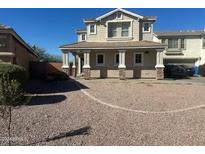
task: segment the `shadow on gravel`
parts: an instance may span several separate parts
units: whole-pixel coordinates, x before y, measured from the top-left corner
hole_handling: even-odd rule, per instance
[[[41,105],[52,104],[59,103],[65,100],[66,98],[66,96],[62,95],[49,95],[51,96],[47,95],[49,96],[32,96],[32,97],[29,103],[25,105],[31,106],[36,105]]]
[[[64,138],[76,136],[85,135],[89,135],[90,133],[91,127],[89,126],[85,126],[87,127],[83,127],[79,129],[73,130],[66,132],[61,133],[58,135],[46,138],[46,139],[39,141],[28,144],[26,145],[34,145],[39,144],[43,142],[48,142],[58,140]]]
[[[61,80],[51,81],[47,82],[42,80],[35,80],[29,81],[26,87],[26,91],[27,93],[36,94],[44,94],[57,93],[61,93],[74,91],[81,90],[76,86],[76,82],[78,84],[81,89],[87,89],[89,88],[84,85],[83,85],[79,82],[72,79],[68,79],[70,80]]]
[[[68,137],[70,137],[82,135],[89,135],[91,127],[89,126],[85,127],[75,130],[72,130],[68,132],[64,132],[59,134],[59,135],[52,137],[47,138],[46,140],[47,142],[56,140]]]

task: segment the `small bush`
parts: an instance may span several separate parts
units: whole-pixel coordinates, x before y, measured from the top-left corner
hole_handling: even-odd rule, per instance
[[[0,78],[0,117],[4,119],[5,125],[7,122],[7,126],[9,141],[9,145],[11,145],[11,132],[12,126],[11,128],[12,116],[12,110],[14,107],[23,105],[25,102],[24,91],[20,83],[16,80],[10,79],[9,77],[9,73],[5,74],[2,74]]]
[[[11,81],[12,80],[16,80],[23,86],[25,85],[26,79],[26,71],[23,67],[16,65],[4,63],[0,63],[0,77],[1,79],[3,75],[7,75],[7,73]]]

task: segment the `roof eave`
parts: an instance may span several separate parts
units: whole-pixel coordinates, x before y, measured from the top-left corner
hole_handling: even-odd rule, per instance
[[[118,8],[105,14],[96,18],[96,21],[99,21],[108,16],[116,12],[120,11],[127,14],[134,16],[138,18],[143,19],[143,16],[133,13],[124,9]]]
[[[22,44],[28,49],[30,53],[37,57],[39,57],[29,45],[19,36],[13,28],[9,28],[4,30],[9,30],[9,33],[15,37],[20,43],[21,41],[21,45]]]
[[[76,48],[70,47],[64,47],[60,46],[59,49],[62,50],[86,50],[99,49],[103,50],[103,49],[107,50],[108,49],[163,49],[167,47],[167,45],[161,45],[159,46],[146,46],[132,47],[74,47]]]

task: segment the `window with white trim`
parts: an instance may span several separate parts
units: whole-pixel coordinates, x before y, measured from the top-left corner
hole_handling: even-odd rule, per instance
[[[131,35],[130,32],[130,22],[109,22],[108,25],[108,38],[123,37],[129,37]]]
[[[113,37],[117,37],[117,23],[108,23],[108,37],[112,38]]]
[[[81,36],[81,40],[84,41],[86,40],[86,34],[82,34]]]
[[[172,39],[168,39],[168,48],[173,49],[179,48],[178,47],[178,39],[176,38],[170,38]]]
[[[166,44],[166,39],[162,39],[161,42],[162,44]]]
[[[151,30],[151,24],[148,22],[144,22],[143,25],[143,32],[150,32]]]
[[[6,35],[0,35],[0,48],[3,48],[7,46],[8,40]]]
[[[96,65],[100,66],[98,65],[104,65],[104,60],[105,62],[104,55],[105,54],[99,54],[101,53],[97,54],[96,55]]]
[[[183,37],[181,40],[181,48],[184,49],[185,49],[185,39]]]
[[[116,15],[116,19],[122,19],[122,12],[117,12]]]
[[[142,65],[143,63],[143,53],[135,53],[134,58],[134,64],[137,65]]]
[[[128,37],[129,35],[129,31],[130,23],[122,23],[122,24],[121,28],[122,26],[121,31],[121,36],[124,37]]]
[[[115,57],[114,61],[115,59],[115,65],[118,65],[119,63],[119,53],[117,53],[116,52]]]
[[[202,40],[202,48],[205,48],[205,37],[203,37]]]
[[[96,24],[90,24],[89,29],[90,34],[96,34]]]

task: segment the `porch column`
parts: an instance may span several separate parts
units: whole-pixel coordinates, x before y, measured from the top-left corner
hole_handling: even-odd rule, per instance
[[[90,72],[91,74],[90,69],[90,50],[86,50],[85,52],[84,50],[84,63],[83,67],[84,79],[90,79]]]
[[[76,77],[76,54],[73,54],[74,58],[73,59],[72,72],[73,77]]]
[[[77,74],[80,75],[81,73],[81,59],[79,55],[77,55],[78,65],[77,70],[78,68]]]
[[[66,50],[62,51],[63,53],[63,63],[62,68],[64,72],[68,75],[69,75],[69,54],[68,50],[64,51]]]
[[[126,50],[118,50],[119,54],[119,66],[118,64],[119,72],[119,79],[121,80],[125,80],[126,78],[126,71],[125,58],[125,54]]]
[[[159,80],[163,80],[164,78],[164,70],[163,57],[163,53],[164,49],[157,49],[156,52],[157,50],[156,59],[156,67],[155,65],[156,71],[156,79]]]

